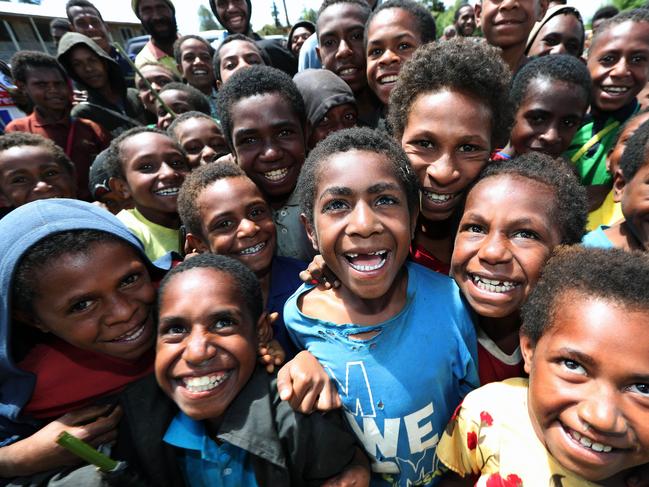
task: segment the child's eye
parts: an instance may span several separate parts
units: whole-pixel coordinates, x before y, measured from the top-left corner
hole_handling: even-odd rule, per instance
[[[288,137],[292,135],[293,133],[293,131],[288,129],[283,129],[279,132],[278,136],[281,137]]]
[[[368,57],[377,57],[381,55],[384,51],[383,49],[379,48],[373,48],[375,49],[371,49],[368,53]]]
[[[428,149],[433,148],[435,144],[431,141],[427,140],[417,140],[419,141],[414,141],[413,144],[422,148]]]
[[[153,165],[149,163],[143,163],[136,168],[137,171],[145,173],[150,172],[153,170]]]
[[[187,165],[185,160],[174,160],[176,161],[171,161],[171,167],[178,169],[178,168],[183,169],[185,169]]]
[[[71,305],[69,309],[70,313],[77,313],[82,312],[88,309],[92,305],[92,301],[89,299],[83,299]]]
[[[464,144],[460,146],[459,145],[458,150],[460,152],[475,152],[480,150],[481,149],[477,146],[472,144]]]
[[[121,287],[127,287],[135,283],[140,279],[141,275],[139,273],[135,273],[126,277],[121,281],[120,286]]]
[[[28,181],[27,177],[23,176],[17,176],[13,178],[11,178],[10,183],[13,184],[23,184],[27,182]]]
[[[486,233],[485,229],[483,226],[475,224],[468,224],[464,226],[460,229],[464,232],[473,233],[478,233],[483,234],[481,233]]]
[[[262,207],[256,207],[250,210],[250,217],[254,219],[259,219],[260,217],[264,217],[267,213],[267,212],[266,208]]]
[[[321,128],[326,127],[329,123],[330,121],[328,116],[326,115],[325,115],[318,124],[318,127]]]
[[[649,384],[644,383],[640,383],[638,384],[633,384],[629,389],[633,392],[649,397]]]
[[[344,115],[344,119],[347,121],[356,123],[357,117],[353,112],[349,112]]]
[[[223,330],[221,329],[232,327],[236,325],[236,323],[233,319],[227,318],[220,318],[216,320],[215,320],[211,328],[217,330]]]
[[[617,58],[614,56],[610,54],[602,56],[599,60],[599,63],[603,65],[609,65],[614,64]]]
[[[233,70],[236,66],[236,64],[232,62],[227,62],[223,67],[224,69],[229,70]]]
[[[257,142],[257,138],[255,137],[245,137],[238,143],[241,145],[251,145]]]
[[[391,196],[383,195],[378,198],[375,205],[380,206],[391,205],[395,205],[399,203],[398,199]]]
[[[363,38],[363,31],[352,34],[351,39],[356,41],[364,39]]]
[[[181,335],[187,333],[188,329],[184,325],[175,323],[167,325],[161,327],[159,331],[159,335]]]
[[[334,46],[335,42],[333,39],[327,39],[323,41],[322,44],[323,45],[327,47],[330,47]]]
[[[184,148],[187,153],[192,154],[197,154],[205,147],[198,144],[190,144],[184,147]]]
[[[221,220],[214,225],[214,229],[219,230],[225,230],[230,228],[234,225],[232,220]]]
[[[411,44],[404,42],[398,45],[398,49],[403,51],[409,49],[413,47]]]
[[[631,62],[634,64],[638,64],[642,63],[646,61],[646,57],[641,55],[635,55],[631,57]]]
[[[531,239],[538,240],[539,238],[538,234],[530,230],[520,230],[516,232],[515,231],[514,236],[517,237],[525,239]]]
[[[44,176],[47,178],[55,177],[59,175],[61,173],[56,169],[50,169],[45,172]]]
[[[582,366],[577,362],[573,360],[569,359],[562,359],[561,364],[567,369],[572,372],[582,375],[586,375],[586,371],[583,366]]]
[[[347,209],[348,207],[347,203],[345,201],[341,200],[331,200],[331,201],[325,204],[322,209],[322,212],[332,212]]]
[[[567,128],[571,128],[576,126],[579,122],[578,120],[574,119],[570,118],[572,119],[563,119],[562,122],[563,126]]]

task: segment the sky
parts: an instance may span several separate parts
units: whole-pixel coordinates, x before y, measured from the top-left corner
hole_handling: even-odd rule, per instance
[[[176,6],[176,14],[180,32],[185,33],[197,32],[199,29],[197,13],[198,8],[201,4],[209,7],[209,0],[172,0]],[[256,31],[265,25],[273,22],[271,13],[273,0],[252,0],[253,9],[252,16],[252,24]],[[317,10],[323,0],[286,0],[289,20],[292,24],[298,20],[304,8]],[[111,13],[118,13],[122,18],[126,7],[129,12],[131,0],[92,0],[105,16],[110,18]],[[588,22],[597,8],[609,2],[603,0],[568,0],[568,4],[574,6],[580,10],[584,18]],[[67,0],[43,0],[43,4],[60,8],[62,17],[64,14],[64,6]],[[274,0],[280,13],[280,21],[284,24],[286,23],[282,0]],[[455,0],[446,0],[446,5],[453,5]],[[136,20],[134,14],[131,20]]]

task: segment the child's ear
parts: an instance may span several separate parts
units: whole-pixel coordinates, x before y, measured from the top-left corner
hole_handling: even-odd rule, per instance
[[[109,180],[109,187],[113,193],[114,192],[124,199],[127,200],[131,198],[131,194],[130,189],[127,183],[123,179],[115,177],[111,177]]]
[[[223,82],[221,80],[217,79],[216,82],[216,87],[217,91],[220,90],[223,84]]]
[[[308,238],[311,243],[313,249],[319,254],[319,248],[316,233],[313,226],[304,213],[303,212],[300,216],[301,222],[305,229]]]
[[[618,203],[622,201],[622,199],[626,185],[626,181],[623,174],[621,169],[617,168],[613,176],[613,197],[614,201]]]
[[[541,21],[545,15],[547,11],[549,3],[548,0],[539,0],[539,10],[537,14],[537,19],[536,17],[537,22]]]
[[[477,27],[481,28],[481,4],[482,3],[478,2],[474,5],[474,13]]]
[[[186,253],[205,253],[210,251],[209,246],[204,242],[202,238],[191,233],[187,233],[184,248]]]
[[[524,368],[525,372],[529,375],[532,368],[532,361],[535,347],[530,338],[523,334],[520,334],[520,349],[523,357],[524,363]]]

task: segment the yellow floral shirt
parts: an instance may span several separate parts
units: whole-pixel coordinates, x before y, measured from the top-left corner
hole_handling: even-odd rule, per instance
[[[527,406],[528,379],[514,378],[484,386],[468,394],[452,418],[437,448],[437,454],[442,463],[458,474],[479,476],[475,487],[587,487],[600,485],[585,480],[563,468],[549,453],[537,437],[529,418]]]

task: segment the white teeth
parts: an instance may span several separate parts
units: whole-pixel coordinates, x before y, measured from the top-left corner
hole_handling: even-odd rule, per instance
[[[135,330],[131,331],[120,336],[112,340],[113,341],[126,342],[135,341],[144,333],[145,329],[145,324]]]
[[[283,168],[281,169],[275,170],[264,173],[264,177],[269,180],[273,181],[277,181],[282,179],[288,175],[289,170],[287,168]]]
[[[501,281],[489,279],[476,275],[472,275],[471,277],[476,286],[480,289],[485,290],[491,292],[500,293],[504,293],[512,290],[516,286],[516,282],[505,281]]]
[[[261,242],[261,243],[245,249],[239,252],[240,255],[247,255],[256,253],[260,251],[266,246],[266,242]]]
[[[625,93],[630,90],[629,89],[628,87],[608,86],[604,86],[606,87],[602,87],[603,91],[608,92],[606,93],[619,94]]]
[[[171,188],[164,188],[156,191],[156,194],[162,196],[174,196],[178,194],[179,193],[179,189],[178,187],[175,187]]]
[[[355,73],[358,70],[355,68],[347,68],[340,71],[339,70],[339,75],[342,76],[350,75]]]
[[[380,81],[381,84],[393,83],[397,81],[398,80],[398,76],[396,75],[390,75],[392,76],[387,76],[383,77]]]
[[[583,446],[596,452],[602,452],[607,453],[611,452],[613,448],[610,446],[595,442],[586,437],[582,435],[578,432],[571,429],[568,429],[569,433],[574,440],[578,442]]]
[[[205,392],[216,388],[228,378],[230,377],[232,371],[230,371],[221,375],[216,375],[197,377],[189,377],[183,378],[183,382],[186,389],[190,392],[196,393],[197,392]]]
[[[385,264],[387,260],[387,250],[378,250],[380,251],[369,252],[365,255],[376,255],[382,258],[380,262],[374,265],[363,265],[355,264],[349,260],[358,257],[359,254],[355,253],[347,253],[344,255],[348,258],[350,266],[354,269],[358,271],[365,272],[376,270],[382,268]]]
[[[431,201],[436,202],[444,202],[448,201],[453,198],[454,195],[450,194],[443,194],[435,193],[427,191],[423,191],[423,194],[425,198]]]
[[[207,73],[207,71],[203,70],[194,70],[194,75],[206,75]]]

